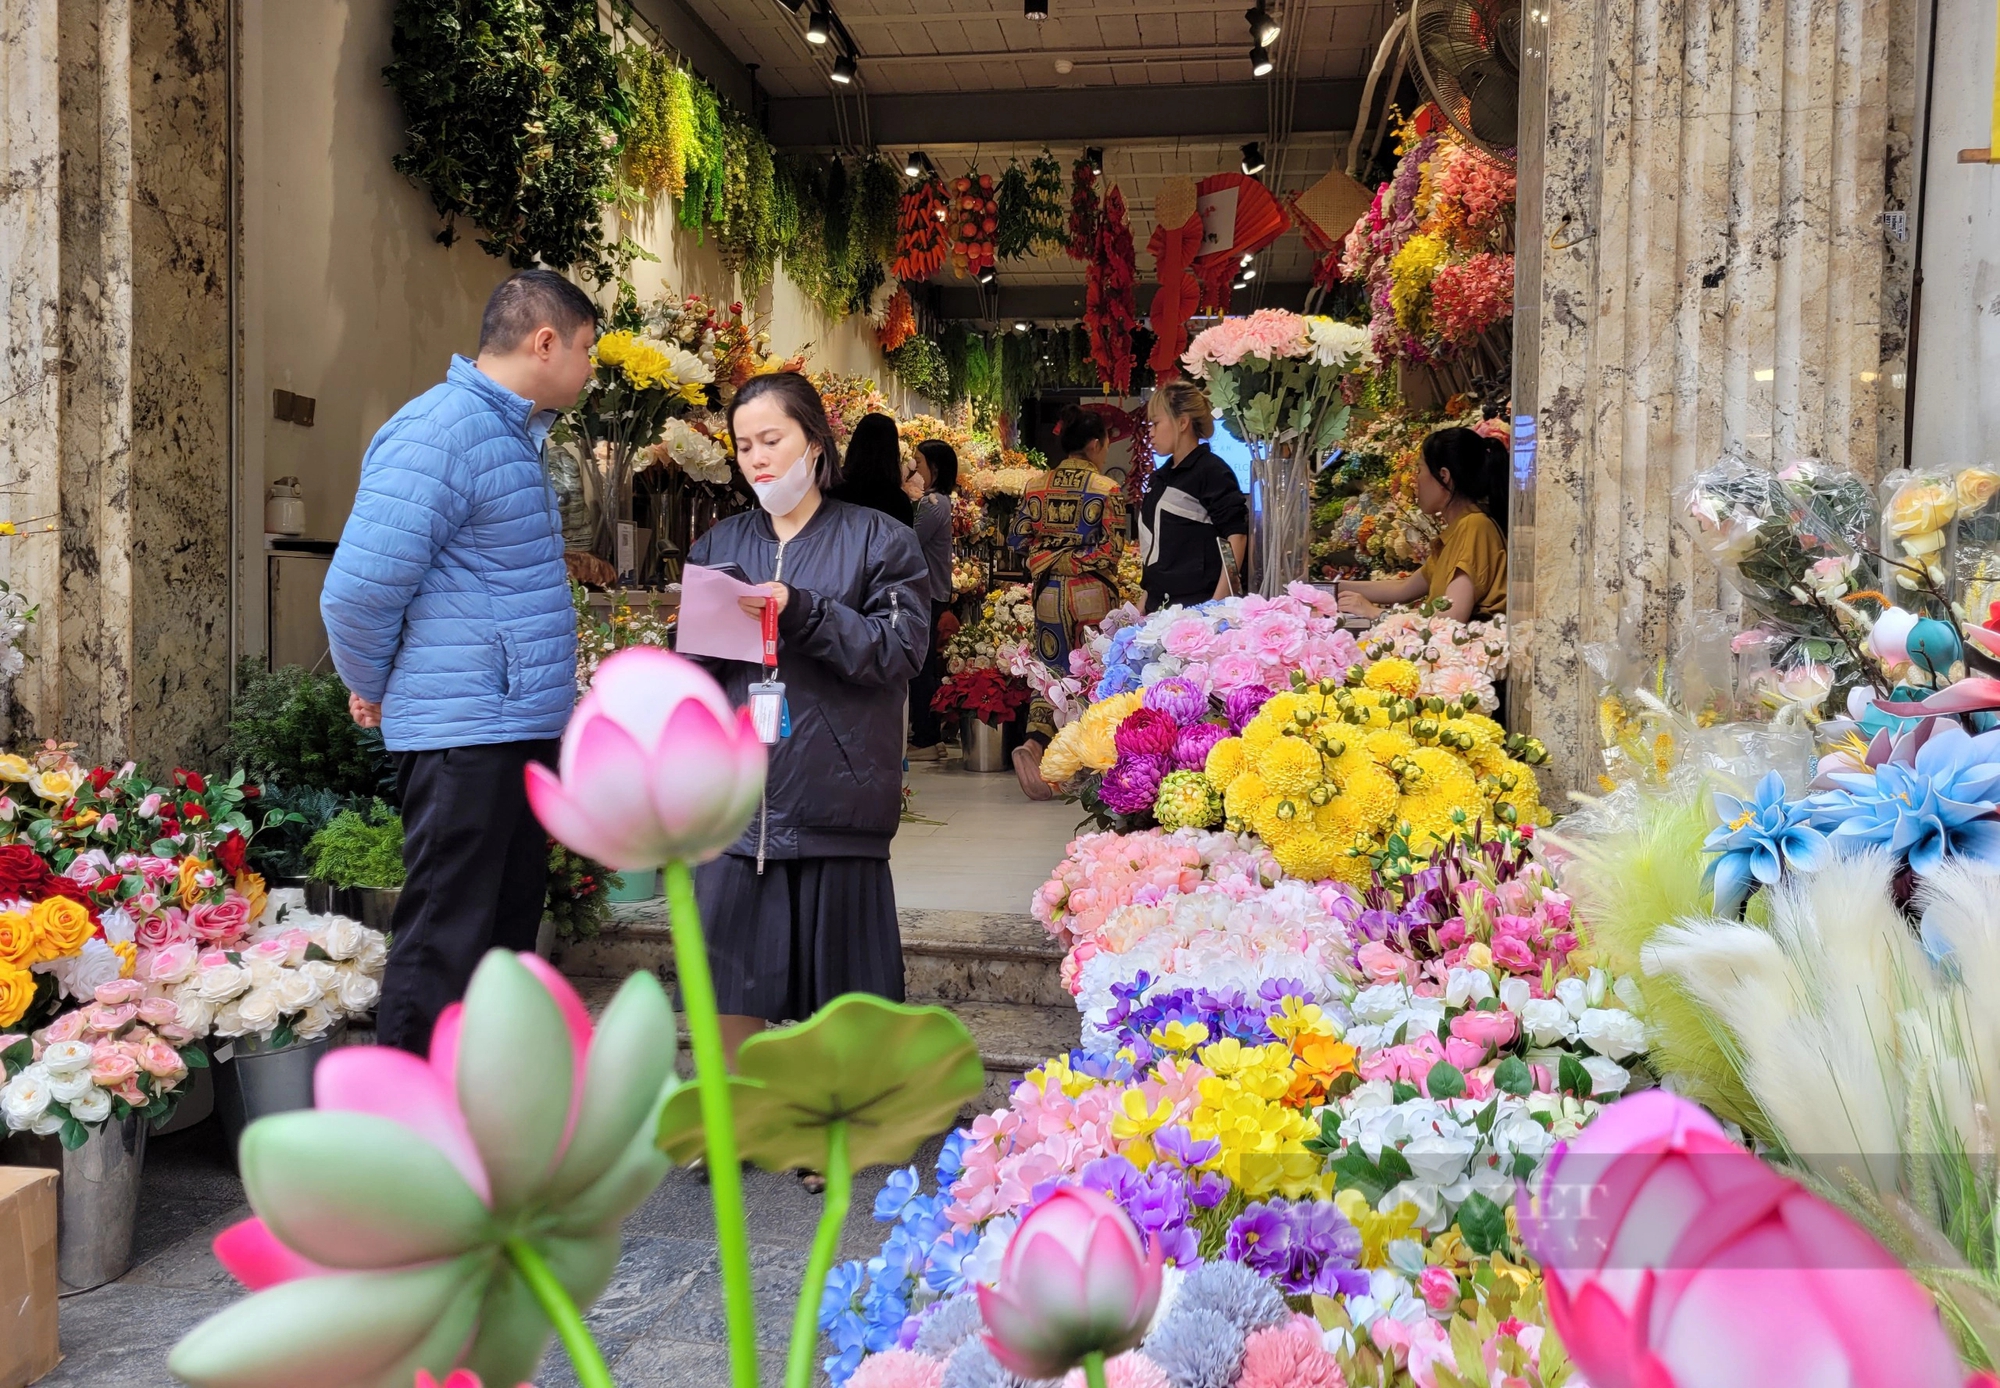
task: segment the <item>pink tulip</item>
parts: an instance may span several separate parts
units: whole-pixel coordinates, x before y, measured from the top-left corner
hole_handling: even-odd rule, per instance
[[[1149,1252],[1121,1207],[1097,1192],[1067,1186],[1059,1188],[1023,1217],[1003,1253],[997,1287],[978,1287],[987,1348],[1004,1367],[1028,1380],[1060,1377],[1090,1354],[1113,1355],[1138,1345],[1148,1329],[1161,1293],[1163,1257],[1157,1245]]]
[[[554,836],[575,851],[619,870],[653,867],[672,860],[703,861],[720,853],[740,835],[760,802],[767,765],[766,751],[755,735],[748,710],[732,712],[719,686],[698,665],[658,648],[632,647],[606,658],[571,717],[562,742],[559,774],[532,762],[527,769],[527,793],[535,813]]]
[[[1546,1167],[1534,1209],[1523,1194],[1520,1224],[1529,1249],[1543,1265],[1553,1327],[1592,1388],[1809,1388],[1820,1384],[1896,1385],[1900,1388],[1956,1388],[1967,1381],[1931,1298],[1874,1240],[1834,1207],[1729,1141],[1713,1118],[1688,1101],[1654,1089],[1609,1106],[1578,1138],[1559,1146]]]

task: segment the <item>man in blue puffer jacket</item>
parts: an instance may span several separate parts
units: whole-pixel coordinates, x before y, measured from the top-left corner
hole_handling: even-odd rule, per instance
[[[478,962],[490,947],[532,951],[543,910],[548,856],[546,840],[525,799],[524,766],[531,759],[553,765],[575,694],[575,633],[557,501],[542,464],[543,447],[555,411],[573,404],[591,372],[597,309],[575,285],[550,271],[530,269],[496,288],[482,319],[478,359],[453,358],[446,381],[408,403],[379,430],[364,457],[359,491],[324,587],[321,607],[335,666],[351,691],[351,711],[361,726],[380,726],[396,763],[405,830],[405,875],[378,1012],[378,1040],[422,1054],[440,1011],[461,997]]]

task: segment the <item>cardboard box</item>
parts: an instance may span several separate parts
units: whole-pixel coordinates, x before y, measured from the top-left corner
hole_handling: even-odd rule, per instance
[[[25,1388],[50,1372],[59,1363],[57,1286],[57,1170],[0,1165],[0,1388]]]

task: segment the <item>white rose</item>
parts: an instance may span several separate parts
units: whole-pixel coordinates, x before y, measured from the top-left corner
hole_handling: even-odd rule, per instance
[[[1410,1166],[1415,1180],[1440,1185],[1456,1179],[1464,1170],[1476,1150],[1476,1144],[1468,1139],[1440,1134],[1417,1137],[1401,1149],[1404,1158]]]
[[[1615,1096],[1623,1092],[1629,1082],[1630,1076],[1628,1071],[1604,1056],[1584,1056],[1581,1062],[1591,1077],[1593,1097],[1606,1094]]]
[[[52,1077],[60,1077],[88,1071],[92,1061],[92,1048],[88,1043],[73,1040],[52,1043],[45,1048],[40,1060],[41,1067]]]
[[[273,987],[284,970],[284,960],[267,955],[244,953],[242,957],[244,961],[243,968],[247,976],[249,988],[264,989]]]
[[[324,987],[312,977],[299,970],[287,969],[278,976],[272,989],[280,1012],[286,1015],[302,1012],[321,1000],[324,995]]]
[[[1503,1007],[1510,1012],[1520,1014],[1527,1003],[1532,1000],[1532,990],[1526,979],[1510,976],[1502,981],[1497,991]]]
[[[298,971],[310,978],[318,985],[323,993],[329,993],[337,987],[341,972],[340,967],[327,960],[316,960],[309,960],[298,966]]]
[[[252,985],[249,972],[240,966],[224,962],[204,967],[197,976],[195,985],[201,998],[212,1004],[221,1004],[235,998]]]
[[[51,1074],[49,1082],[50,1094],[55,1103],[72,1104],[95,1086],[87,1067],[80,1071],[62,1074]]]
[[[213,1033],[224,1038],[233,1038],[241,1036],[249,1029],[242,1020],[239,1002],[229,1002],[215,1010],[212,1022]]]
[[[83,1095],[67,1103],[71,1117],[83,1124],[98,1124],[109,1118],[112,1110],[112,1097],[109,1091],[92,1085]]]
[[[32,1065],[20,1071],[0,1092],[0,1111],[10,1129],[18,1131],[29,1127],[47,1112],[53,1098],[49,1075],[38,1066]]]
[[[1644,1049],[1646,1044],[1644,1023],[1631,1013],[1613,1009],[1594,1008],[1585,1011],[1577,1025],[1577,1039],[1611,1061],[1619,1061]]]
[[[214,1024],[216,1015],[215,1005],[203,998],[192,988],[184,988],[176,998],[178,1010],[178,1024],[198,1038],[207,1035]]]
[[[65,1123],[65,1112],[52,1104],[43,1114],[34,1120],[28,1129],[34,1136],[53,1136],[60,1133]]]
[[[315,1040],[329,1032],[340,1018],[331,1000],[323,998],[310,1006],[294,1020],[293,1029],[302,1040]]]
[[[356,968],[379,978],[385,968],[388,952],[386,937],[380,932],[370,930],[366,932],[370,938],[352,962]]]
[[[236,1005],[241,1025],[245,1031],[264,1033],[273,1030],[278,1023],[281,1011],[276,989],[269,987],[256,987],[244,995]]]
[[[1485,998],[1494,996],[1495,992],[1492,981],[1486,973],[1475,969],[1455,968],[1449,971],[1445,996],[1446,1006],[1457,1009],[1473,1006]]]
[[[64,994],[80,1002],[90,1001],[97,987],[121,978],[124,963],[103,939],[92,938],[86,941],[78,953],[39,967],[55,976]]]
[[[333,961],[353,960],[367,944],[367,936],[373,933],[358,922],[348,918],[333,918],[320,935],[318,942]]]
[[[1530,999],[1520,1010],[1521,1021],[1533,1044],[1540,1046],[1553,1045],[1565,1038],[1570,1028],[1570,1015],[1563,1002],[1558,999]]]
[[[380,995],[380,984],[375,978],[355,970],[343,970],[338,986],[338,1000],[341,1008],[351,1015],[364,1013],[374,1007]]]

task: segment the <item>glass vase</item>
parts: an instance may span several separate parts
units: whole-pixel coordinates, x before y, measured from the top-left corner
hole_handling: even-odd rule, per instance
[[[1287,584],[1308,578],[1311,544],[1312,474],[1310,459],[1290,443],[1258,446],[1253,453],[1250,504],[1250,537],[1247,566],[1251,589],[1264,597],[1276,597],[1284,592]]]

